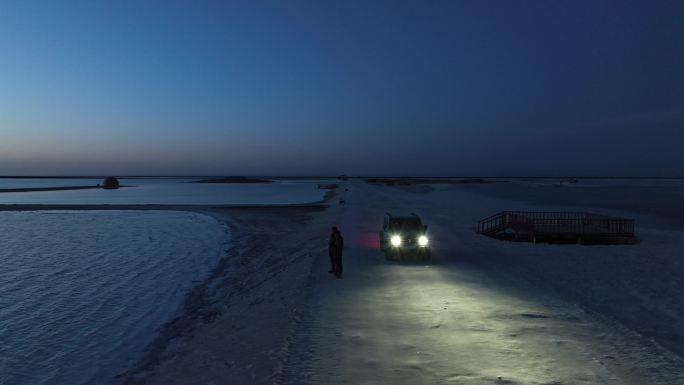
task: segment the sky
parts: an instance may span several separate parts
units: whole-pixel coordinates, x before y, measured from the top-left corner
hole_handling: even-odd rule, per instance
[[[61,1],[3,0],[0,4],[0,175],[268,175],[601,176],[684,176],[684,1],[581,0],[365,1],[348,0],[226,1]]]

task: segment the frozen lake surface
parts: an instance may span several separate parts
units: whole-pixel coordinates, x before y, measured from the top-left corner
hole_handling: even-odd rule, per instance
[[[316,188],[321,181],[279,181],[272,183],[223,184],[219,183],[187,183],[190,179],[146,178],[124,178],[119,180],[123,186],[134,186],[113,190],[90,189],[83,190],[24,192],[0,193],[0,204],[171,204],[221,205],[226,204],[287,204],[306,203],[320,201],[327,190]],[[0,179],[0,188],[54,187],[65,186],[95,185],[102,181],[91,179]]]
[[[77,178],[4,178],[0,178],[0,189],[34,188],[57,187],[80,186],[96,185],[102,181],[101,179]]]
[[[175,313],[193,282],[204,279],[228,245],[228,230],[213,218],[195,213],[168,211],[161,212],[105,211],[83,212],[58,211],[54,212],[0,212],[0,353],[0,384],[110,384],[115,376],[140,358],[143,349],[154,338],[159,327]]]

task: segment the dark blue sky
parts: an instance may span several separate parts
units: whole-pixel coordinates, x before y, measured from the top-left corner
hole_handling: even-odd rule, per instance
[[[676,1],[270,1],[7,1],[0,3],[0,174],[287,174],[558,175],[621,175],[684,176],[684,2]]]

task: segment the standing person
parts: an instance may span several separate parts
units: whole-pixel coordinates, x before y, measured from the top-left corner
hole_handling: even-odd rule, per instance
[[[341,278],[343,269],[342,264],[342,254],[344,243],[341,233],[337,227],[333,227],[333,233],[331,238],[332,242],[332,246],[333,252],[332,251],[333,261],[333,272],[336,278]]]
[[[334,273],[335,271],[335,258],[334,256],[336,248],[337,240],[337,235],[338,230],[336,226],[331,227],[331,232],[329,240],[329,247],[330,269],[327,273]]]

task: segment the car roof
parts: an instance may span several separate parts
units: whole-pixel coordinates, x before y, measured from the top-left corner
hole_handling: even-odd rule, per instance
[[[421,221],[419,220],[421,219],[416,216],[389,216],[390,220],[409,221]]]
[[[391,219],[408,220],[418,220],[419,222],[420,218],[414,213],[409,214],[411,215],[395,215],[388,213],[384,214],[389,218]]]

